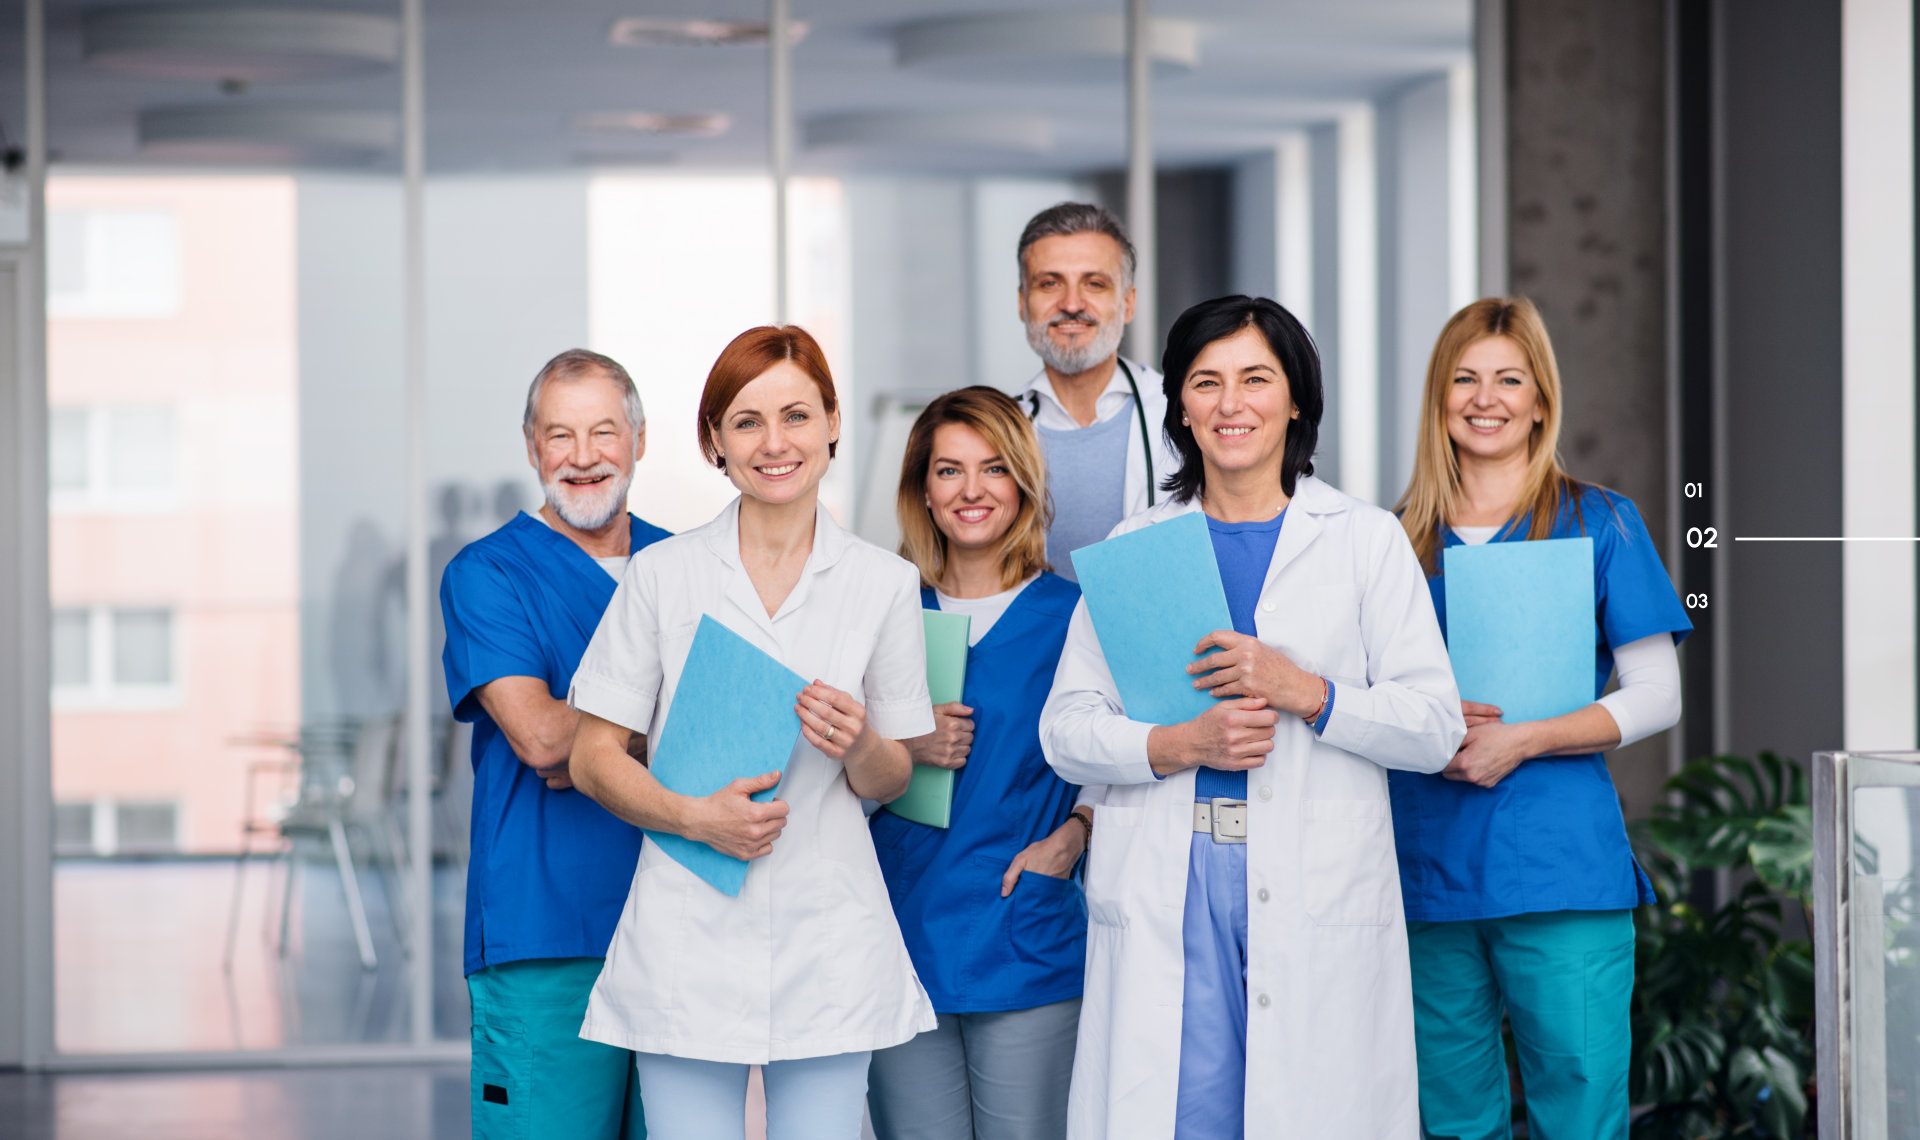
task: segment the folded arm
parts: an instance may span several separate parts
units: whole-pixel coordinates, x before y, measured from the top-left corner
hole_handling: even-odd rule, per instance
[[[486,713],[498,725],[518,758],[544,778],[548,786],[557,790],[573,786],[568,767],[579,715],[562,700],[551,697],[546,681],[527,676],[508,676],[483,684],[473,692]]]

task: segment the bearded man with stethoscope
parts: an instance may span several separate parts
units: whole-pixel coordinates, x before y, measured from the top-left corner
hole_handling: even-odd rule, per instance
[[[1018,251],[1021,279],[1018,308],[1031,345],[1044,367],[1017,397],[1035,424],[1046,460],[1048,491],[1055,507],[1045,553],[1055,573],[1073,579],[1071,551],[1104,539],[1120,521],[1155,504],[1160,496],[1155,483],[1178,465],[1159,427],[1164,417],[1165,400],[1160,373],[1118,355],[1119,343],[1134,312],[1135,251],[1119,219],[1100,206],[1066,201],[1034,215],[1021,235]]]

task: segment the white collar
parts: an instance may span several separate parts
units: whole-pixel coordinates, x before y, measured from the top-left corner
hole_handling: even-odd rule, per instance
[[[853,541],[822,503],[817,500],[813,547],[803,570],[803,576],[835,564]],[[742,496],[737,496],[715,519],[701,528],[708,548],[734,569],[744,570],[739,538],[739,516]]]
[[[1295,491],[1286,509],[1290,511],[1297,507],[1304,513],[1316,515],[1340,514],[1348,509],[1351,501],[1348,496],[1314,476],[1301,476],[1296,480]],[[1170,497],[1151,509],[1151,522],[1159,522],[1184,514],[1202,510],[1200,496],[1196,495],[1182,503]]]
[[[1141,370],[1138,365],[1116,353],[1116,365],[1107,384],[1096,399],[1097,401],[1115,393],[1132,397],[1132,388],[1128,383],[1126,371],[1121,367],[1122,363],[1131,368],[1137,376]],[[1059,400],[1048,372],[1044,367],[1022,391],[1022,395],[1036,393],[1045,397],[1065,412],[1064,404]]]

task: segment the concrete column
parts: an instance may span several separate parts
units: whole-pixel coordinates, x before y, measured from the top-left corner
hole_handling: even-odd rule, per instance
[[[1505,7],[1506,102],[1509,283],[1538,304],[1553,340],[1566,396],[1560,451],[1572,475],[1617,489],[1635,502],[1657,544],[1664,542],[1671,472],[1667,470],[1665,186],[1665,26],[1662,0],[1537,0]],[[1666,747],[1658,738],[1610,754],[1609,762],[1631,816],[1641,814],[1657,797],[1668,768]]]

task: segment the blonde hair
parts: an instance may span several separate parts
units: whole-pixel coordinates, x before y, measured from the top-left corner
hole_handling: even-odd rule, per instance
[[[1006,464],[1022,496],[1018,512],[1000,542],[1002,589],[1010,589],[1037,573],[1050,569],[1045,552],[1046,534],[1053,512],[1047,491],[1044,460],[1035,430],[1014,399],[995,388],[973,386],[943,394],[926,407],[912,426],[905,451],[896,502],[901,538],[899,553],[918,567],[924,585],[938,586],[948,565],[948,537],[936,526],[925,496],[935,431],[951,423],[970,428],[984,438]]]
[[[1439,572],[1440,527],[1454,516],[1462,493],[1458,455],[1447,429],[1446,406],[1453,377],[1468,347],[1493,336],[1507,336],[1520,347],[1535,382],[1541,421],[1532,425],[1528,441],[1529,461],[1523,492],[1506,527],[1512,527],[1523,514],[1532,515],[1527,539],[1549,538],[1564,505],[1578,506],[1580,484],[1566,473],[1557,454],[1562,415],[1562,387],[1550,339],[1536,307],[1525,296],[1480,299],[1454,314],[1440,332],[1430,359],[1423,396],[1412,477],[1395,509],[1425,571],[1431,575]]]

